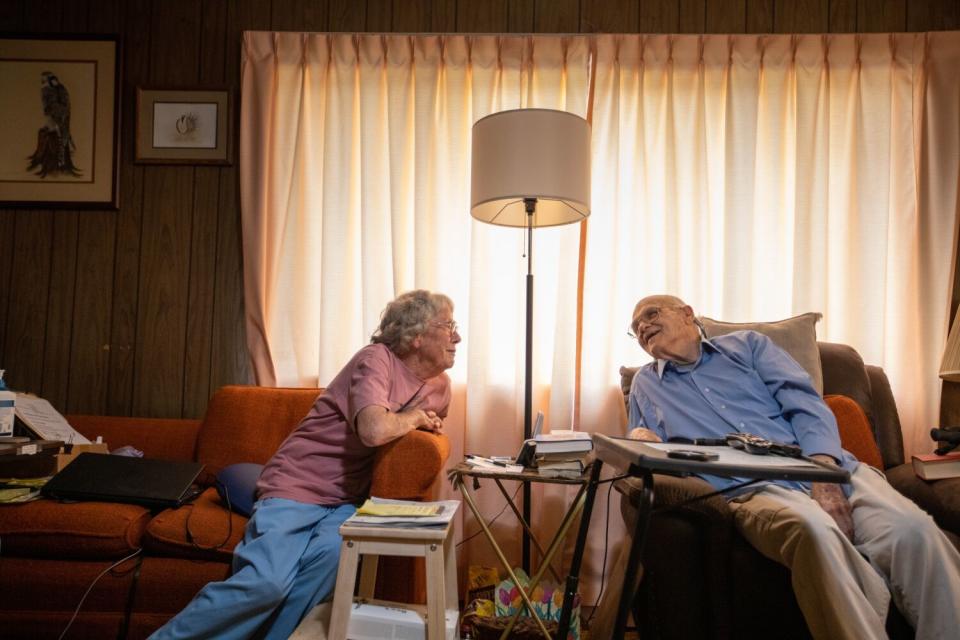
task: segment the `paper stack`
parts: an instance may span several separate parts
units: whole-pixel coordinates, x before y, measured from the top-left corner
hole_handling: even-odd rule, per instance
[[[450,523],[460,504],[459,500],[449,500],[433,502],[422,502],[398,500],[371,497],[355,514],[346,520],[344,524],[367,526],[414,527],[443,527]]]
[[[524,469],[524,465],[500,460],[496,460],[478,455],[466,454],[464,461],[468,465],[493,472],[506,473],[522,473]]]

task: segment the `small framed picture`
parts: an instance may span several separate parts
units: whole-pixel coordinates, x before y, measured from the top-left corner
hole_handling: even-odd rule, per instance
[[[139,163],[160,164],[207,164],[230,165],[232,160],[230,121],[230,92],[226,90],[185,90],[137,88],[137,109],[135,161]]]
[[[119,56],[119,42],[117,36],[62,37],[52,38],[24,36],[14,38],[0,37],[0,207],[31,208],[116,209],[118,205]]]

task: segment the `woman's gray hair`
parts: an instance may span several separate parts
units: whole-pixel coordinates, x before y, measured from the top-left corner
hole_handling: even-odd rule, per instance
[[[388,304],[382,313],[379,327],[371,337],[371,342],[383,344],[396,354],[402,357],[411,352],[411,344],[416,337],[426,332],[429,323],[445,308],[453,309],[453,304],[450,298],[445,295],[420,289],[403,293]]]

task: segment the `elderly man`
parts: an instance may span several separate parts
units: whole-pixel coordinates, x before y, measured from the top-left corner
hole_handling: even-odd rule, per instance
[[[676,297],[659,295],[642,299],[635,307],[631,327],[642,348],[657,360],[636,372],[629,400],[630,437],[648,440],[721,437],[730,432],[752,433],[773,441],[799,445],[805,455],[844,468],[852,473],[850,485],[773,481],[727,494],[739,530],[758,551],[791,569],[794,592],[812,634],[818,638],[885,638],[885,621],[891,597],[915,629],[917,638],[949,638],[960,634],[960,556],[927,514],[891,487],[880,472],[858,461],[841,447],[835,417],[814,389],[807,373],[767,337],[748,330],[709,339],[703,337],[692,308]],[[718,490],[732,489],[738,480],[704,476]]]
[[[387,305],[371,344],[360,349],[332,381],[310,411],[266,465],[257,484],[258,500],[242,541],[234,551],[233,573],[226,581],[207,584],[187,607],[151,637],[157,639],[180,638],[209,639],[288,638],[305,614],[333,592],[340,549],[339,527],[369,494],[376,448],[417,429],[440,434],[450,399],[450,382],[444,371],[452,367],[460,337],[452,317],[453,305],[448,296],[417,290],[403,294]]]

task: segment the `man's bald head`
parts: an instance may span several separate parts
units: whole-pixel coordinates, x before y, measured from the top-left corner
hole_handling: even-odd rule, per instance
[[[659,294],[645,297],[636,304],[632,317],[631,329],[643,349],[653,357],[682,363],[695,361],[699,356],[700,334],[693,309],[677,296]]]

